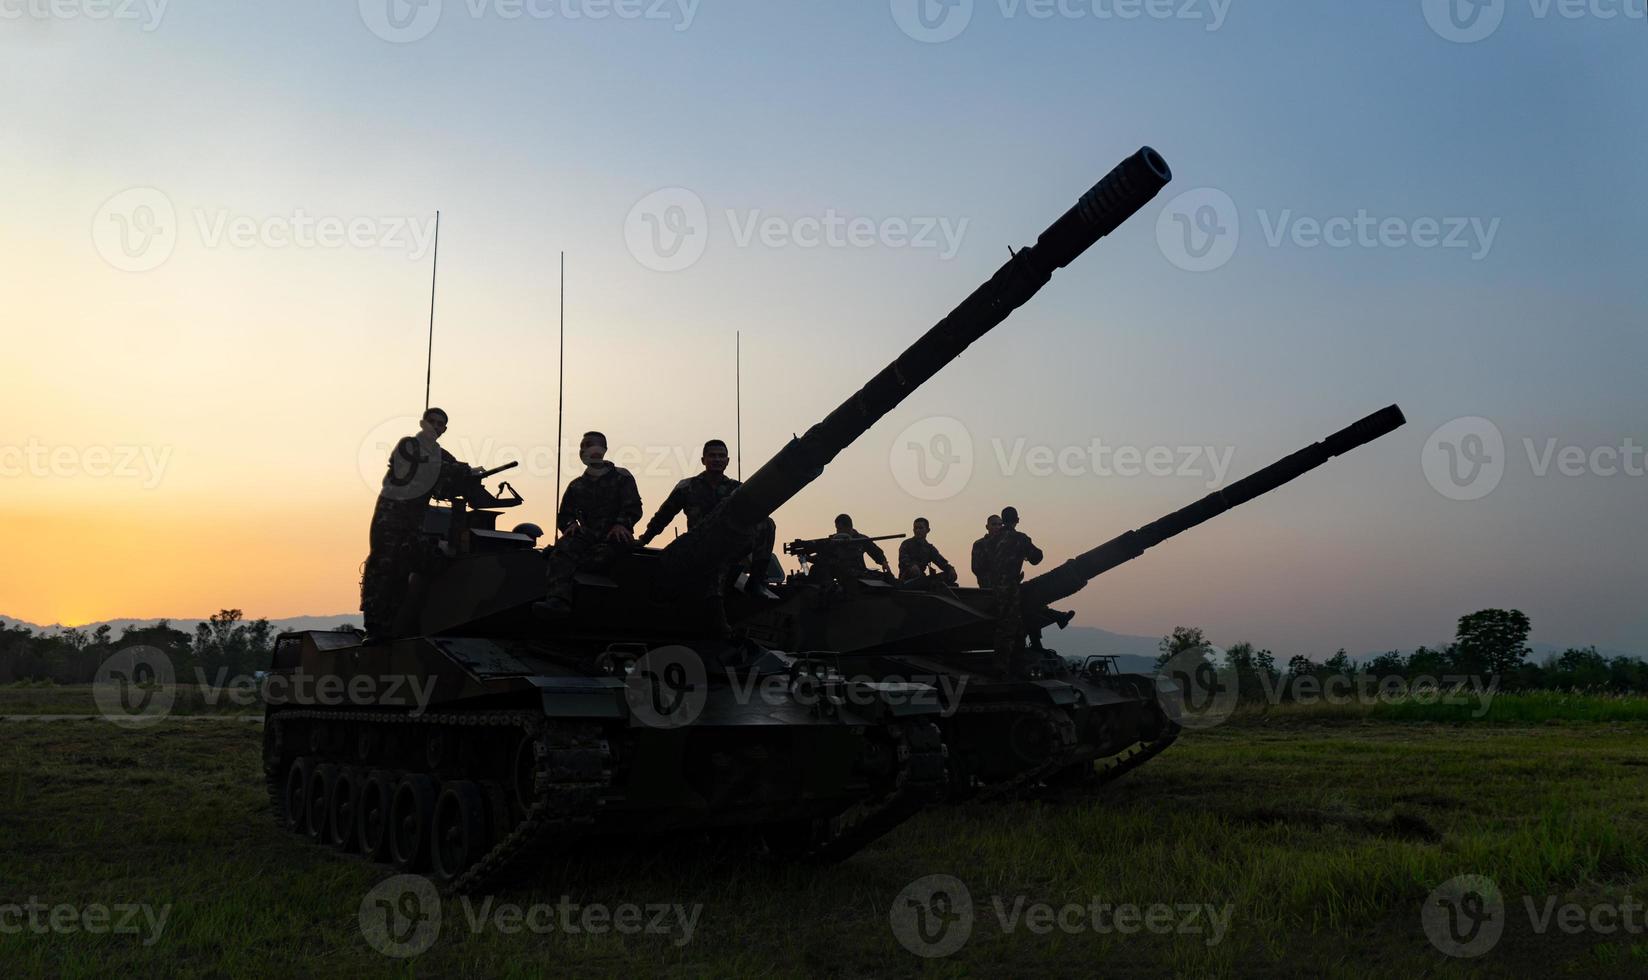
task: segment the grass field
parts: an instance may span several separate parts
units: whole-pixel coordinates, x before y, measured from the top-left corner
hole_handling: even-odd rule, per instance
[[[588,846],[547,868],[536,885],[496,896],[491,905],[670,906],[664,934],[568,933],[551,916],[552,931],[506,933],[507,916],[470,927],[482,906],[446,899],[435,945],[417,959],[391,959],[372,948],[361,928],[362,901],[391,872],[302,842],[273,827],[259,770],[259,725],[214,716],[205,704],[195,717],[130,731],[100,721],[0,722],[0,977],[123,975],[242,976],[832,975],[1377,976],[1640,976],[1648,973],[1648,941],[1639,907],[1629,933],[1594,913],[1648,892],[1648,732],[1615,722],[1441,724],[1273,711],[1186,736],[1164,755],[1092,799],[963,807],[925,813],[844,864],[822,869],[783,867],[747,856],[739,841],[672,841]],[[1449,958],[1427,939],[1420,912],[1433,888],[1460,874],[1488,875],[1504,894],[1504,937],[1481,959]],[[899,943],[889,915],[906,888],[934,874],[959,878],[969,894],[973,925],[952,955],[923,959]],[[1089,907],[1092,902],[1169,906],[1154,931],[1095,930],[1086,911],[1040,934],[1034,905]],[[41,932],[5,908],[30,904],[111,907],[111,924],[130,906],[136,934],[92,935],[83,927]],[[71,689],[0,688],[0,714],[93,714],[88,694]],[[1555,916],[1537,933],[1527,903],[1543,918],[1549,905],[1576,904],[1592,925],[1564,932]],[[1189,934],[1187,905],[1210,907]],[[1216,914],[1229,917],[1216,943],[1210,926]]]

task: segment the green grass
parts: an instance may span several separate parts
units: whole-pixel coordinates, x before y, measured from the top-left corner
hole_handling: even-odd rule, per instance
[[[1480,696],[1468,693],[1332,701],[1324,699],[1306,702],[1242,703],[1229,718],[1231,724],[1377,722],[1501,725],[1523,725],[1569,722],[1585,724],[1602,723],[1648,723],[1648,696],[1574,691],[1530,691]]]
[[[828,975],[1383,976],[1639,976],[1648,971],[1648,936],[1534,934],[1522,910],[1523,895],[1593,904],[1648,892],[1648,734],[1639,726],[1603,724],[1526,727],[1373,722],[1241,724],[1186,735],[1170,751],[1094,799],[965,807],[925,813],[844,864],[821,869],[779,866],[748,856],[737,840],[586,845],[546,867],[536,885],[497,896],[503,902],[703,905],[691,943],[666,936],[471,933],[460,902],[447,900],[440,940],[418,960],[390,960],[369,947],[357,923],[363,896],[390,872],[303,842],[273,827],[260,775],[258,725],[200,720],[127,731],[102,722],[0,723],[0,904],[25,902],[171,905],[167,927],[149,948],[131,936],[0,934],[0,977],[137,975],[244,976]],[[992,906],[1026,902],[1230,905],[1231,931],[1214,947],[1197,935],[1004,932]],[[1432,887],[1463,872],[1493,876],[1512,908],[1504,940],[1483,960],[1450,960],[1427,943],[1419,908]],[[977,915],[970,942],[948,959],[921,960],[899,945],[889,925],[889,905],[910,881],[939,872],[965,881]]]

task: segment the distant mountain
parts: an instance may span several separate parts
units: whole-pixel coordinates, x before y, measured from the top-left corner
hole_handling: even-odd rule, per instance
[[[308,630],[325,630],[344,625],[362,626],[361,613],[352,612],[326,616],[302,616],[269,620],[276,632]],[[112,635],[117,639],[127,628],[151,626],[158,622],[159,618],[137,619],[124,618],[97,622],[75,627],[89,634],[106,622],[111,628]],[[66,628],[59,624],[44,626],[0,615],[0,624],[26,627],[38,633],[54,632]],[[173,628],[192,634],[198,624],[207,620],[178,618],[167,620]]]
[[[1094,627],[1071,626],[1063,630],[1053,628],[1043,631],[1043,643],[1063,656],[1078,659],[1101,654],[1118,656],[1118,667],[1126,673],[1152,673],[1155,669],[1159,638],[1118,634]]]

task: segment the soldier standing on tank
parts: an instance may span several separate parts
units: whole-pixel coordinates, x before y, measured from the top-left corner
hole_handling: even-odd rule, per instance
[[[557,515],[557,527],[561,535],[548,552],[547,599],[534,605],[535,611],[549,618],[562,618],[572,611],[573,577],[580,569],[607,567],[626,554],[634,539],[633,527],[642,517],[642,504],[635,479],[629,471],[606,461],[607,439],[601,432],[586,432],[580,442],[580,456],[587,470],[569,483],[563,495]]]
[[[1014,507],[1005,507],[1001,513],[1001,527],[991,551],[990,575],[996,604],[997,625],[995,635],[995,649],[998,665],[1004,673],[1016,673],[1022,671],[1026,635],[1020,596],[1023,562],[1038,565],[1043,559],[1043,553],[1026,534],[1016,529],[1020,517]]]
[[[902,581],[918,580],[926,576],[929,564],[937,566],[946,582],[954,584],[957,577],[957,571],[927,539],[930,531],[930,523],[925,517],[917,517],[912,524],[913,537],[900,543],[898,551],[899,570],[898,577]]]
[[[422,414],[417,435],[403,437],[392,450],[374,510],[369,533],[369,551],[361,579],[361,606],[368,643],[390,638],[407,593],[408,581],[416,563],[418,538],[431,496],[444,495],[446,486],[453,478],[482,472],[458,461],[437,442],[448,426],[448,416],[442,409],[431,407]]]
[[[999,515],[993,514],[987,518],[985,535],[973,543],[971,555],[971,568],[980,588],[991,589],[991,574],[990,569],[992,548],[1001,529],[1001,519]]]

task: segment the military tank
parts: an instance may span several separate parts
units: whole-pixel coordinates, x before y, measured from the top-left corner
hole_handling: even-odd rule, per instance
[[[545,595],[545,558],[530,524],[501,531],[497,519],[520,495],[472,486],[427,514],[425,559],[402,614],[403,637],[366,646],[356,633],[302,632],[279,636],[265,687],[300,695],[268,698],[263,765],[275,815],[288,828],[339,849],[415,871],[427,868],[451,890],[474,890],[532,869],[586,837],[741,827],[776,855],[815,862],[843,859],[940,796],[948,782],[937,689],[918,682],[843,676],[817,651],[789,652],[725,634],[707,607],[722,568],[748,549],[761,524],[875,422],[1043,287],[1051,277],[1146,204],[1170,178],[1166,163],[1146,147],[1113,169],[1040,236],[837,409],[788,444],[696,527],[662,549],[634,548],[609,570],[578,574],[570,616],[550,623],[534,618],[531,606]]]
[[[1114,657],[1092,656],[1076,664],[1043,645],[1043,629],[1068,626],[1074,614],[1053,609],[1053,604],[1077,594],[1097,576],[1143,554],[1145,550],[1289,482],[1339,456],[1387,434],[1405,423],[1401,410],[1393,404],[1229,486],[1137,530],[1129,531],[1022,584],[1023,619],[1034,664],[1027,678],[1004,673],[995,656],[996,599],[988,589],[953,587],[937,577],[897,584],[871,574],[843,586],[815,576],[794,576],[788,584],[772,587],[776,601],[741,601],[734,620],[760,641],[795,649],[836,651],[830,663],[848,677],[950,679],[935,685],[949,694],[941,724],[950,753],[951,801],[1003,795],[1051,786],[1100,785],[1131,771],[1168,748],[1179,735],[1179,690],[1151,676],[1120,673]]]

